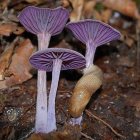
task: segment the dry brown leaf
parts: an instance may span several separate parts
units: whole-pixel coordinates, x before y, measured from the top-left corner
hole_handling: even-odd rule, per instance
[[[28,39],[24,40],[24,41],[20,43],[19,48],[18,46],[13,56],[12,57],[12,61],[10,65],[8,71],[7,69],[7,73],[10,73],[11,76],[6,78],[5,80],[0,82],[0,89],[6,88],[17,84],[20,84],[26,81],[32,77],[32,74],[30,72],[32,68],[29,62],[29,58],[34,51],[35,51],[35,47],[34,47],[29,39]]]
[[[94,13],[94,6],[96,5],[96,1],[90,0],[91,1],[87,1],[84,5],[83,11],[84,15],[84,17],[89,18],[93,17]]]
[[[16,24],[11,23],[7,23],[5,24],[1,24],[0,27],[0,35],[2,35],[9,36],[12,32],[16,31],[16,27],[17,29]]]
[[[69,0],[61,0],[62,6],[65,7],[65,8],[70,6],[70,4]]]
[[[16,30],[12,32],[15,33],[13,34],[20,35],[21,34],[26,30],[22,27],[16,27]]]
[[[94,19],[99,20],[103,19],[102,18],[100,13],[96,10],[94,10],[93,15],[94,13],[93,17],[94,15]]]
[[[8,4],[10,3],[10,0],[1,0],[0,5],[0,9],[4,10],[7,6],[8,8]]]
[[[135,41],[137,41],[134,39],[136,38],[128,34],[128,32],[127,32],[124,30],[120,32],[122,33],[121,40],[127,44],[129,46],[127,47],[132,47]]]
[[[96,1],[100,1],[107,7],[117,11],[127,16],[129,16],[133,18],[140,19],[140,16],[138,12],[138,9],[135,2],[131,0],[116,0],[118,1],[114,0],[98,0]]]
[[[0,59],[0,80],[4,80],[4,73],[5,71],[8,67],[10,63],[13,52],[18,39],[17,37],[11,44],[10,46],[6,48],[4,52],[1,54]]]
[[[6,81],[8,81],[5,83],[9,86],[16,84],[18,84],[22,83],[27,80],[31,78],[33,76],[30,73],[31,68],[32,68],[29,62],[29,58],[34,51],[35,51],[35,47],[34,47],[29,39],[24,40],[21,44],[20,44],[12,58],[12,61],[8,70],[12,75],[9,80],[8,78]]]
[[[62,131],[58,131],[54,132],[56,131],[46,134],[39,133],[35,134],[35,133],[31,135],[31,137],[26,140],[80,140],[81,135],[80,131],[82,130],[78,127],[80,126],[64,126],[63,130]]]
[[[109,20],[112,14],[112,10],[108,9],[107,9],[101,12],[101,20],[106,23],[108,23]]]
[[[31,135],[27,140],[45,140],[44,135],[42,134],[37,134],[35,133]]]
[[[24,0],[29,3],[34,3],[39,4],[43,2],[43,0]]]
[[[77,21],[81,19],[83,7],[84,5],[84,0],[70,0],[71,4],[72,4],[73,10],[70,16],[70,21]]]

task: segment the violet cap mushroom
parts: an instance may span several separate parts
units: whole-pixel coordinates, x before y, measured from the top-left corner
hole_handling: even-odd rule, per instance
[[[85,53],[86,61],[86,67],[88,67],[93,64],[94,56],[96,49],[99,46],[109,42],[120,38],[120,32],[115,29],[109,25],[97,20],[94,20],[88,19],[86,20],[85,20],[77,22],[71,22],[66,25],[67,28],[70,29],[77,39],[81,41],[82,43],[86,44],[86,55]]]
[[[86,63],[85,58],[82,54],[79,53],[69,49],[59,48],[49,48],[49,49],[42,51],[36,53],[31,56],[30,61],[30,62],[34,68],[41,70],[48,71],[46,72],[52,71],[52,80],[49,97],[48,106],[48,118],[47,123],[48,121],[48,127],[47,132],[52,132],[50,131],[56,130],[56,124],[55,107],[55,101],[58,84],[60,73],[61,70],[75,69],[80,68],[84,68]],[[42,118],[43,116],[41,115],[40,117]]]
[[[44,8],[40,8],[32,6],[26,7],[28,8],[23,9],[18,18],[22,25],[30,32],[36,35],[37,35],[38,41],[38,48],[39,50],[43,50],[47,48],[49,44],[51,36],[53,36],[59,34],[63,29],[67,21],[69,16],[69,11],[62,7],[59,7],[54,9]],[[46,71],[39,70],[38,73],[37,88],[38,86],[37,97],[36,113],[35,128],[35,132],[38,132],[47,133],[47,96],[46,75]],[[42,114],[43,118],[40,117]],[[41,103],[40,101],[41,99]]]
[[[19,14],[18,18],[20,22],[27,30],[28,31],[36,35],[37,35],[38,39],[38,46],[39,50],[45,49],[48,48],[49,43],[51,36],[57,35],[57,34],[61,33],[69,17],[69,13],[68,10],[62,7],[54,8],[56,9],[44,8],[39,8],[34,6],[30,6],[26,8],[22,10],[23,11]]]
[[[77,83],[75,87],[72,95],[70,101],[70,107],[69,111],[72,117],[74,117],[70,120],[72,124],[80,124],[80,123],[82,119],[82,114],[93,93],[96,92],[97,88],[98,90],[102,84],[103,79],[103,75],[102,71],[98,66],[94,65],[93,64],[94,57],[96,49],[99,46],[109,42],[120,38],[120,34],[119,31],[118,31],[109,25],[97,20],[92,20],[89,19],[81,21],[77,22],[71,22],[66,25],[67,28],[70,29],[77,39],[81,41],[82,43],[86,44],[86,52],[85,56],[86,62],[86,67],[83,71],[84,75],[82,77]]]

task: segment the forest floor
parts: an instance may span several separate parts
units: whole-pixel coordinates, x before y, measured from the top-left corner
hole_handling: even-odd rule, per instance
[[[97,50],[94,62],[101,68],[104,74],[104,79],[102,87],[95,93],[93,95],[87,107],[83,114],[82,129],[82,135],[80,140],[84,140],[91,139],[87,137],[90,136],[94,140],[121,140],[126,139],[119,136],[119,135],[123,135],[128,140],[140,140],[140,86],[139,68],[137,62],[137,48],[138,40],[135,39],[139,36],[136,32],[136,21],[130,18],[124,16],[120,16],[120,22],[131,23],[131,25],[126,29],[127,35],[132,34],[133,36],[133,42],[130,47],[124,40],[114,41],[110,43],[97,48]],[[0,89],[0,140],[25,140],[34,132],[34,128],[37,86],[36,87],[37,79],[36,71],[33,71],[33,77],[26,81],[21,84],[17,84],[12,86],[5,89]],[[56,110],[57,124],[58,130],[61,130],[70,118],[68,110],[69,103],[69,99],[71,95],[76,83],[82,75],[81,75],[79,71],[73,70],[67,71],[61,71],[61,75],[57,92],[56,105]],[[65,31],[61,35],[52,38],[51,42],[51,46],[60,47],[67,48],[65,47],[71,48],[80,52],[84,54],[85,50],[84,45],[79,42],[71,37],[72,36]],[[17,35],[13,34],[9,36],[1,36],[1,44],[0,53],[4,52],[4,45],[10,44]],[[22,38],[27,38],[31,39],[36,47],[36,37],[33,36],[32,40],[32,36],[26,32],[26,33],[18,35]],[[51,73],[48,73],[47,85],[49,93],[51,81]],[[117,27],[118,31],[121,25],[114,24]],[[20,4],[15,4],[18,5],[16,10],[20,9]],[[9,9],[15,6],[11,4]],[[5,42],[8,40],[8,43]]]

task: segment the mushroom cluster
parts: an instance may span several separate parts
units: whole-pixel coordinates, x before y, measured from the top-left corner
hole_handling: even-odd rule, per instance
[[[55,107],[55,101],[57,90],[60,73],[61,70],[75,69],[85,67],[85,60],[84,56],[77,52],[69,49],[59,48],[49,48],[49,49],[37,52],[30,57],[30,62],[34,68],[39,69],[37,70],[42,70],[47,72],[52,71],[52,81],[49,95],[47,117],[47,133],[52,131],[56,130],[57,127],[56,126]]]
[[[71,30],[77,39],[86,44],[86,53],[85,57],[81,54],[73,50],[61,48],[48,48],[51,37],[60,33],[61,33],[69,17],[69,13],[64,7],[59,7],[54,9],[44,8],[40,8],[32,6],[29,6],[22,11],[18,17],[22,25],[30,32],[36,35],[38,39],[38,51],[31,56],[29,61],[34,68],[38,69],[37,92],[36,114],[35,121],[35,133],[48,133],[53,131],[57,129],[56,125],[55,106],[55,101],[59,79],[61,70],[75,69],[82,68],[84,76],[79,80],[74,89],[73,94],[70,100],[70,106],[69,111],[71,116],[72,116],[71,120],[72,124],[81,124],[82,116],[83,112],[93,93],[100,87],[102,83],[103,75],[102,70],[97,66],[93,64],[94,56],[96,48],[101,45],[113,40],[119,39],[120,33],[116,30],[110,26],[106,24],[96,20],[86,20],[73,23],[72,22],[67,24],[66,27]],[[49,96],[47,93],[46,78],[47,80],[46,72],[49,72],[52,71],[52,81]]]
[[[25,28],[28,31],[36,35],[37,35],[38,43],[38,49],[39,51],[44,50],[48,48],[51,36],[53,36],[59,34],[63,29],[67,21],[69,16],[69,12],[65,9],[61,7],[59,7],[55,9],[44,8],[40,8],[32,6],[29,6],[22,11],[18,17],[18,18],[20,22]],[[39,132],[44,133],[48,133],[48,124],[47,120],[48,114],[47,92],[46,79],[46,71],[39,69],[38,71],[37,90],[37,98],[36,109],[35,128],[35,132],[37,133]]]

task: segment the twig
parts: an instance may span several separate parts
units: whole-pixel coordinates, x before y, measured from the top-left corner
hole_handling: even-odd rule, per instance
[[[81,131],[81,135],[88,139],[92,140],[96,140],[91,137],[87,135],[82,132]]]
[[[90,111],[86,110],[84,111],[90,116],[101,122],[105,125],[110,128],[113,133],[119,137],[126,138],[126,137],[120,134],[113,129],[111,125],[110,125],[106,122],[97,116],[91,113]]]
[[[29,133],[28,133],[22,137],[18,139],[20,140],[24,140],[28,138],[34,131],[34,128],[30,130]]]

